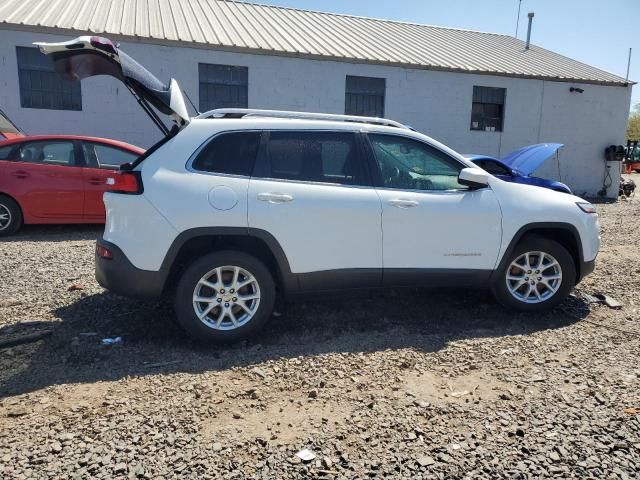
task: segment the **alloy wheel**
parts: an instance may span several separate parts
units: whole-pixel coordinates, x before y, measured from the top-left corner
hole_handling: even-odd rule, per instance
[[[553,297],[562,284],[562,269],[558,261],[550,254],[538,251],[532,251],[521,254],[512,262],[506,272],[505,280],[509,292],[518,301],[530,304],[542,303]]]
[[[253,318],[259,307],[261,297],[259,284],[254,275],[246,269],[236,266],[222,266],[214,269],[205,274],[197,283],[193,293],[193,308],[200,321],[210,328],[217,330],[234,330],[246,324]]]
[[[10,226],[12,221],[12,217],[11,212],[7,206],[3,204],[0,204],[0,231],[7,229]]]

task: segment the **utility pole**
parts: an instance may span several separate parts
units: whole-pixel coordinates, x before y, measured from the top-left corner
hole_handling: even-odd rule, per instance
[[[519,37],[518,36],[518,32],[519,22],[521,7],[522,0],[519,0],[517,16],[516,27],[515,34],[515,38]]]
[[[632,49],[630,46],[629,50],[627,67],[625,81],[628,81],[629,79],[630,68],[632,53]]]

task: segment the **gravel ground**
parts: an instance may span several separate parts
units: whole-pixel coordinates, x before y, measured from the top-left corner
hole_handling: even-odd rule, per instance
[[[99,227],[30,227],[0,245],[0,342],[24,334],[54,330],[45,340],[0,350],[0,478],[387,478],[640,478],[640,312],[640,253],[640,198],[599,206],[604,245],[595,271],[558,310],[540,315],[510,313],[497,305],[486,292],[405,290],[355,298],[325,298],[289,305],[257,340],[225,348],[205,348],[190,342],[174,324],[170,305],[126,300],[103,291],[93,279],[93,250]],[[606,293],[625,304],[621,310],[584,302],[583,293]],[[102,346],[101,338],[122,336],[122,345]],[[311,453],[304,460],[295,454],[306,448]]]

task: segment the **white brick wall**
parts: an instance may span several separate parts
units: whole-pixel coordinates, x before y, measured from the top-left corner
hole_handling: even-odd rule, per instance
[[[198,62],[249,66],[249,107],[344,113],[345,78],[346,74],[386,78],[386,116],[408,124],[463,153],[479,153],[499,156],[519,147],[538,142],[559,142],[567,145],[560,153],[559,162],[550,159],[539,171],[539,175],[564,181],[579,194],[595,195],[602,187],[605,168],[602,152],[607,145],[623,143],[632,88],[574,84],[493,76],[406,69],[394,67],[224,52],[198,48],[183,48],[123,41],[121,47],[164,81],[174,76],[198,106]],[[8,113],[18,125],[30,133],[63,133],[92,135],[119,139],[147,147],[159,139],[159,132],[140,109],[125,87],[112,77],[97,77],[82,82],[82,112],[26,109],[20,107],[15,46],[30,46],[32,42],[66,40],[70,37],[0,29],[0,107]],[[473,85],[507,88],[504,132],[481,132],[469,130]],[[617,192],[618,165],[614,165],[612,176],[614,183],[608,193],[613,197]],[[582,94],[568,92],[571,85],[583,88]]]

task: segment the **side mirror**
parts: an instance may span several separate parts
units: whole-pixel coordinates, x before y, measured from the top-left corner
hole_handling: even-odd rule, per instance
[[[485,171],[479,168],[468,167],[461,170],[459,174],[458,181],[461,184],[467,186],[471,189],[476,189],[483,188],[488,186],[489,180],[489,174]]]

